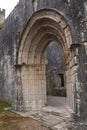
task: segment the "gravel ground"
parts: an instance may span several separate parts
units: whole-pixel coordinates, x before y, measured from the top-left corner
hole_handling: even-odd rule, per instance
[[[44,126],[43,126],[41,122],[36,120],[29,117],[23,117],[10,111],[8,111],[4,110],[4,106],[8,105],[7,104],[0,102],[0,130],[50,130],[50,129]]]
[[[47,128],[41,124],[42,123],[31,118],[25,118],[11,112],[5,112],[7,113],[3,112],[1,113],[0,114],[0,130],[49,130],[51,129]]]

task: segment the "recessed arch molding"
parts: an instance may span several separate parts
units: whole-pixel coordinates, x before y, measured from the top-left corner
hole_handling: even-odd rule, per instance
[[[43,49],[40,49],[42,52],[39,52],[38,61],[38,63],[40,62],[39,59],[41,59],[41,56],[44,48],[45,48],[47,41],[49,39],[51,40],[51,41],[56,39],[60,44],[62,48],[65,55],[70,48],[72,44],[72,36],[71,29],[68,22],[67,21],[64,17],[64,16],[59,13],[58,11],[51,9],[45,9],[37,12],[33,15],[27,24],[26,28],[24,30],[20,41],[20,45],[17,58],[17,64],[30,64],[35,62],[34,56],[35,57],[37,57],[38,53],[37,54],[36,50],[39,50],[39,48],[43,47]],[[43,37],[43,41],[40,42],[40,41]],[[45,37],[49,37],[47,38]],[[41,44],[43,45],[40,45]]]

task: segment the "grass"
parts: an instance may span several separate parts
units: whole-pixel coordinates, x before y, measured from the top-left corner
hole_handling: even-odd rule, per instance
[[[0,112],[2,112],[6,111],[5,108],[11,107],[11,105],[7,103],[0,101]]]
[[[24,118],[19,115],[18,115],[14,113],[9,110],[4,109],[7,108],[11,107],[11,105],[5,102],[0,101],[0,130],[18,130],[20,129],[16,129],[16,122],[17,124],[19,120],[20,123],[21,120],[24,121]],[[12,127],[12,129],[9,128]],[[15,128],[14,126],[15,124]]]
[[[46,127],[42,125],[42,123],[34,119],[27,117],[22,117],[19,115],[9,110],[7,112],[4,108],[12,107],[11,106],[11,105],[7,103],[0,101],[0,130],[22,130],[20,129],[25,130],[27,130],[29,128],[31,130],[36,130],[34,129],[42,130],[42,129],[46,130],[50,130],[51,129],[47,128]]]
[[[0,30],[2,27],[2,23],[0,23]]]

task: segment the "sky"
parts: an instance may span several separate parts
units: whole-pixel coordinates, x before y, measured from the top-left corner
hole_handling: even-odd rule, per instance
[[[0,7],[1,9],[5,9],[6,11],[6,18],[8,16],[11,11],[12,11],[14,7],[17,3],[19,0],[0,0]]]

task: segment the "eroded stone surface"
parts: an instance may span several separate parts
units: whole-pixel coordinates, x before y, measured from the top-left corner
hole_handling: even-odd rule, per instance
[[[81,128],[76,123],[79,122],[86,122],[87,118],[87,85],[86,81],[87,77],[87,50],[86,43],[87,39],[86,18],[86,10],[87,2],[80,0],[77,1],[75,0],[70,1],[64,0],[65,1],[59,0],[52,1],[48,0],[40,0],[36,1],[28,0],[20,0],[18,4],[6,20],[5,20],[3,28],[0,31],[0,98],[12,104],[13,109],[18,111],[33,112],[33,113],[38,112],[45,106],[47,102],[46,97],[46,77],[45,70],[46,66],[44,52],[48,44],[52,41],[57,41],[61,45],[63,52],[66,65],[66,78],[67,100],[67,104],[71,109],[74,112],[70,114],[73,120],[76,127],[72,126],[72,130],[76,129],[77,130]],[[86,128],[83,123],[84,130]]]

